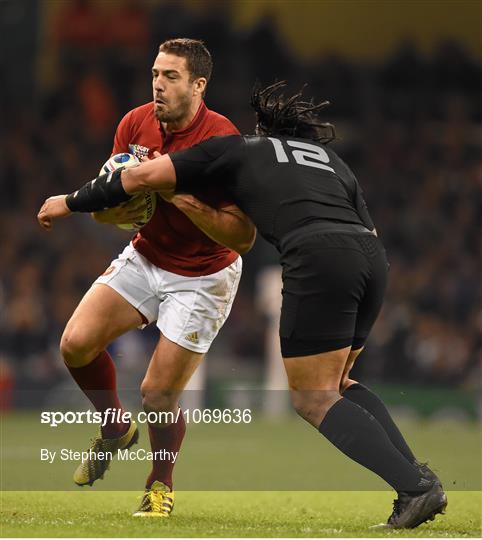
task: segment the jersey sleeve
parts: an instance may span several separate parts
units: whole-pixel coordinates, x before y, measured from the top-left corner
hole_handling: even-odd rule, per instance
[[[204,189],[194,194],[199,198],[209,205],[215,208],[220,209],[234,204],[223,184],[230,180],[227,178],[219,178],[219,184],[217,185],[208,186]],[[224,137],[234,135],[240,135],[238,129],[226,118],[222,116],[218,116],[213,124],[209,133],[209,137]]]
[[[129,145],[131,125],[132,110],[123,117],[118,126],[114,138],[114,142],[111,156],[120,153],[129,152]]]
[[[214,137],[188,149],[175,152],[169,154],[176,172],[176,192],[183,192],[192,193],[223,180],[225,184],[231,175],[232,168],[234,164],[233,160],[229,160],[229,154],[241,143],[241,137],[236,135],[224,137]]]

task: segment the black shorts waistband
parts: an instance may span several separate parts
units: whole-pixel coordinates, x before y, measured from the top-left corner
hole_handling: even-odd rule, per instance
[[[328,222],[314,222],[296,229],[284,235],[280,242],[280,250],[285,249],[288,244],[296,243],[300,238],[308,236],[315,233],[337,233],[360,234],[369,234],[375,236],[375,233],[363,225],[359,224]]]

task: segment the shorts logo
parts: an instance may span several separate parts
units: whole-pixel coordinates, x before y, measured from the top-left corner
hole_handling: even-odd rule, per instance
[[[135,144],[129,144],[129,152],[139,159],[143,158],[144,157],[148,157],[149,152],[150,148],[141,145]]]
[[[199,343],[199,339],[198,332],[196,331],[185,336],[185,338],[186,340],[195,344],[197,344]]]

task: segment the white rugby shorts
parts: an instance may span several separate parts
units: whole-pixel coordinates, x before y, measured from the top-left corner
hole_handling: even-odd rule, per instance
[[[217,334],[229,315],[237,290],[242,270],[242,260],[239,256],[232,264],[213,274],[196,277],[189,277],[171,273],[152,264],[133,247],[130,243],[95,282],[109,286],[122,296],[146,318],[149,324],[156,321],[160,332],[170,340],[191,351],[202,353],[207,352]]]

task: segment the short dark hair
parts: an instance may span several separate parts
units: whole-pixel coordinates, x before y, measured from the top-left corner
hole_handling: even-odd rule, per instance
[[[202,77],[209,81],[211,76],[213,65],[212,59],[210,53],[202,41],[188,38],[178,38],[166,40],[159,46],[159,52],[164,52],[168,54],[172,54],[186,59],[188,69],[192,80]]]
[[[254,86],[251,98],[251,104],[256,113],[257,119],[257,125],[256,130],[257,134],[265,136],[276,134],[310,139],[327,144],[336,138],[335,128],[332,124],[319,121],[317,113],[323,108],[329,105],[329,100],[316,104],[300,100],[305,86],[296,94],[288,98],[278,92],[288,85],[285,81],[280,81],[263,89],[258,81]]]

